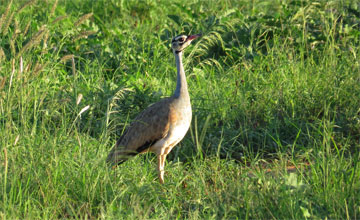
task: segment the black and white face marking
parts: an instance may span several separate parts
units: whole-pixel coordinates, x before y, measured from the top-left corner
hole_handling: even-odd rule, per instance
[[[189,45],[190,45],[191,41],[200,36],[201,35],[193,35],[189,36],[183,35],[179,35],[175,37],[174,37],[172,41],[172,48],[175,53],[178,53],[182,51]]]
[[[178,39],[179,43],[179,44],[183,44],[183,41],[184,43],[186,39],[183,37],[181,37]]]
[[[185,41],[186,43],[187,36],[185,35],[181,35],[174,37],[172,41],[172,45],[174,46],[179,45],[183,45],[184,43]]]
[[[173,42],[179,41],[180,42],[184,42],[187,38],[187,36],[185,35],[179,35],[175,37],[174,37],[172,41]]]

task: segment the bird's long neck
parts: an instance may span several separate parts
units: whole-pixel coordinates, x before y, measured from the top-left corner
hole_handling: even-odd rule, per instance
[[[179,53],[174,52],[177,69],[177,84],[176,89],[174,93],[174,97],[177,98],[189,98],[189,95],[187,85],[186,77],[182,61],[182,52],[177,52]]]

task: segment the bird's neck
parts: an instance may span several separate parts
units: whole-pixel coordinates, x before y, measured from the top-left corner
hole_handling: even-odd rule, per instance
[[[177,53],[175,52],[174,52],[177,69],[177,84],[176,89],[174,93],[174,97],[177,98],[189,98],[188,90],[187,85],[186,77],[182,61],[182,52]]]

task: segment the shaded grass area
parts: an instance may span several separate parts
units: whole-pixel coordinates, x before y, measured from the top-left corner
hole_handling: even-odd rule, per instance
[[[0,214],[2,218],[181,218],[197,219],[270,218],[358,218],[360,210],[359,153],[360,129],[359,3],[355,1],[269,1],[182,2],[178,1],[0,1],[0,142],[2,150],[0,157],[0,190],[1,204]],[[194,114],[191,129],[186,137],[170,155],[166,167],[165,185],[158,184],[153,155],[138,156],[114,170],[108,169],[105,163],[106,155],[124,129],[141,110],[162,97],[169,96],[175,87],[175,65],[169,46],[171,38],[180,33],[200,33],[204,36],[185,52],[185,64]],[[295,172],[288,173],[288,167],[295,165]]]

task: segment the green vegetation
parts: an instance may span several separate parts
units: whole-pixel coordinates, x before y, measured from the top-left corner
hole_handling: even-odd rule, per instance
[[[0,0],[0,219],[52,219],[63,218],[122,219],[247,219],[303,219],[307,218],[360,219],[360,4],[356,1],[264,0],[245,1],[237,0],[214,1],[178,0],[137,1],[91,0],[60,1],[56,0]],[[170,38],[181,33],[202,33],[203,37],[185,51],[185,65],[194,113],[191,131],[168,157],[164,185],[158,184],[154,154],[140,155],[111,171],[104,162],[107,154],[125,128],[142,109],[163,97],[171,95],[175,87],[176,71],[174,58],[170,48]],[[289,173],[288,166],[296,166],[295,172]]]

